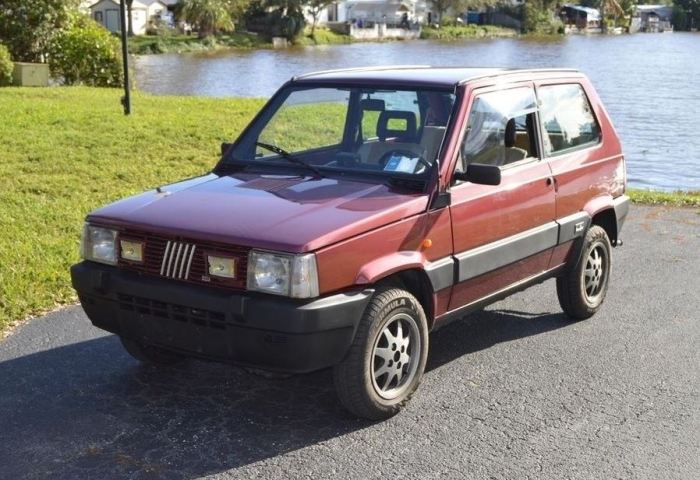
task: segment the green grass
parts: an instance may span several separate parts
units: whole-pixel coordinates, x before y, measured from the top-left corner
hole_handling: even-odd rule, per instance
[[[297,39],[295,39],[295,45],[309,46],[320,45],[347,44],[356,41],[352,36],[336,33],[327,28],[321,27],[317,27],[312,38],[310,34],[310,28],[306,28],[304,35]]]
[[[681,191],[667,192],[643,189],[629,189],[627,192],[633,202],[636,203],[651,205],[663,205],[683,207],[700,207],[700,191]]]
[[[68,267],[78,260],[79,237],[84,217],[91,210],[114,200],[161,184],[208,171],[217,161],[220,142],[234,138],[262,105],[260,99],[211,99],[187,97],[159,97],[136,93],[133,100],[133,116],[124,117],[119,102],[121,90],[74,87],[70,88],[0,88],[0,177],[3,181],[0,194],[0,332],[13,322],[61,304],[75,301],[69,278]]]
[[[518,35],[516,30],[490,25],[473,25],[465,25],[443,26],[438,28],[427,26],[423,27],[421,34],[421,39],[450,41],[459,40],[481,38],[508,37],[513,37]]]

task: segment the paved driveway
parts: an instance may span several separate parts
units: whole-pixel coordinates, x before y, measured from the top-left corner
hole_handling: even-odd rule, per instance
[[[615,267],[608,298],[600,314],[586,322],[569,324],[559,311],[552,280],[432,334],[428,371],[422,386],[405,412],[386,422],[376,424],[351,418],[336,404],[329,371],[279,380],[262,379],[234,367],[192,361],[170,372],[141,366],[123,351],[117,339],[92,327],[78,305],[31,321],[0,344],[0,479],[222,478],[479,478],[518,479],[698,478],[700,460],[700,216],[696,211],[635,207],[625,229],[625,246],[614,252]]]

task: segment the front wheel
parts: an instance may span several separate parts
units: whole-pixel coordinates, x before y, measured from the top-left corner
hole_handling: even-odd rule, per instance
[[[606,232],[602,227],[594,225],[588,231],[584,239],[580,257],[577,264],[573,266],[557,278],[557,293],[560,305],[565,313],[570,317],[577,320],[587,319],[597,312],[602,304],[607,292],[611,268],[611,244]]]
[[[346,358],[334,368],[334,381],[339,399],[348,410],[358,416],[373,420],[386,419],[398,413],[419,385],[426,365],[428,349],[428,332],[425,314],[420,304],[412,294],[399,288],[388,288],[377,292],[366,309]]]

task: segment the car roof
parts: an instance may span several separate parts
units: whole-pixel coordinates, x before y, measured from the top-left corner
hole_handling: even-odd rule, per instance
[[[310,73],[298,76],[292,78],[292,83],[337,84],[416,86],[417,87],[452,88],[476,79],[517,75],[521,76],[563,73],[567,74],[578,73],[575,69],[525,69],[503,68],[449,67],[441,67],[410,65],[400,66],[389,66],[367,67],[322,71]]]

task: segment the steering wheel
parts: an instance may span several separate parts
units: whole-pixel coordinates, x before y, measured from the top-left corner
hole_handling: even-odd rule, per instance
[[[397,149],[388,151],[380,157],[379,163],[383,169],[386,165],[391,157],[395,155],[411,158],[418,158],[418,163],[413,173],[416,173],[418,165],[423,165],[427,169],[431,168],[432,164],[426,160],[423,156],[415,153],[415,152],[405,149]]]

